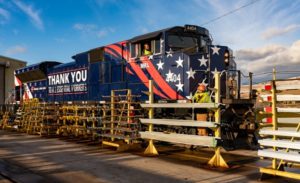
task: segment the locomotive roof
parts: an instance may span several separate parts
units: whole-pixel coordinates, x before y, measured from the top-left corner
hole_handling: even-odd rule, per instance
[[[45,61],[38,63],[27,66],[16,70],[16,73],[21,73],[30,71],[38,69],[42,69],[43,70],[44,68],[53,67],[53,66],[61,64],[60,62],[54,61]]]
[[[184,26],[175,26],[160,30],[148,33],[138,36],[131,38],[133,39],[128,40],[133,43],[136,42],[141,41],[139,40],[144,40],[154,38],[158,36],[164,32],[172,31],[176,31],[182,29],[186,29],[186,26],[192,26],[190,25],[186,25]],[[196,32],[201,34],[209,36],[209,33],[207,29],[202,27],[197,26],[193,26],[196,28]]]
[[[75,61],[71,61],[73,62],[64,63],[54,66],[53,68],[57,69],[62,68],[64,68],[76,65],[76,62]]]
[[[164,32],[173,31],[175,31],[181,29],[185,29],[186,27],[187,26],[195,26],[193,27],[197,28],[196,32],[207,36],[209,37],[209,31],[205,28],[198,26],[190,25],[186,25],[184,26],[175,26],[167,28],[152,32],[137,36],[125,41],[128,41],[132,43],[137,42],[143,40],[154,38],[158,36]],[[85,54],[92,50],[97,49],[104,47],[106,46],[105,45],[91,49],[90,50],[79,53],[72,56],[72,57],[74,60],[77,55]],[[114,44],[113,42],[112,44]]]
[[[42,62],[24,67],[15,71],[15,74],[18,78],[20,80],[23,82],[35,81],[45,79],[46,77],[46,70],[49,68],[53,67],[53,66],[61,64],[60,62],[52,61],[46,61]]]

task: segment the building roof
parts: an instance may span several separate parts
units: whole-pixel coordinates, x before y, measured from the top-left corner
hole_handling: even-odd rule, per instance
[[[25,61],[20,60],[13,58],[8,57],[1,55],[0,56],[0,61],[1,63],[1,59],[7,60],[10,61],[17,62],[25,64],[27,64],[27,62]]]

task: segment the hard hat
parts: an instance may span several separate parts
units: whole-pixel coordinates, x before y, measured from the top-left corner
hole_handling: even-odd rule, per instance
[[[206,91],[206,86],[204,84],[200,84],[197,89],[199,91],[203,91],[201,92]]]

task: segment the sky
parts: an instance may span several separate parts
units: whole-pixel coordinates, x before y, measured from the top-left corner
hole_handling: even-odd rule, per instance
[[[0,0],[0,55],[15,58],[26,61],[31,64],[47,60],[66,62],[72,61],[71,56],[93,48],[127,39],[149,32],[177,25],[192,24],[202,26],[208,29],[213,38],[213,44],[228,46],[233,50],[238,67],[243,73],[252,72],[259,78],[261,73],[270,72],[274,66],[279,70],[285,70],[300,71],[300,0]],[[250,3],[251,5],[241,8]],[[213,22],[218,17],[222,17]]]

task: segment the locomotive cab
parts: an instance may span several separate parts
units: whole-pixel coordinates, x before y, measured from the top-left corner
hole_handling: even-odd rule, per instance
[[[142,35],[129,40],[130,46],[130,61],[137,63],[148,78],[154,80],[159,88],[155,96],[157,100],[183,100],[190,99],[195,92],[199,84],[204,84],[208,86],[208,88],[214,88],[214,83],[213,75],[216,71],[221,73],[221,80],[222,89],[221,94],[223,99],[240,99],[240,73],[237,69],[231,49],[225,46],[212,45],[212,40],[208,30],[199,26],[189,25],[185,25],[184,27],[178,26]],[[149,45],[151,55],[144,55],[144,45]],[[129,81],[134,79],[129,79]]]

